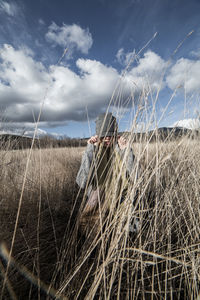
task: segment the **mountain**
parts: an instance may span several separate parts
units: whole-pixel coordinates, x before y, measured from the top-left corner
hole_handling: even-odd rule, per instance
[[[198,118],[190,118],[188,119],[183,119],[178,121],[174,123],[171,127],[181,127],[193,130],[198,130],[200,127],[200,119]]]
[[[165,142],[179,139],[183,137],[192,138],[190,139],[199,138],[200,136],[200,132],[197,130],[192,130],[187,128],[181,127],[164,127],[149,131],[148,132],[136,133],[134,135],[134,142],[145,141],[145,140],[150,142],[161,141]]]
[[[177,140],[183,137],[186,137],[192,139],[200,139],[200,131],[196,130],[192,130],[187,128],[181,127],[163,127],[158,129],[145,132],[141,132],[133,133],[133,142],[142,142],[147,141],[152,143],[153,142],[160,141],[165,142]],[[35,138],[33,146],[35,148],[46,148],[69,147],[73,147],[86,146],[88,138],[81,139],[79,138],[74,138],[64,137],[59,139],[53,136],[42,135],[38,138]],[[15,149],[26,149],[31,147],[32,143],[32,137],[24,136],[13,134],[0,133],[0,149],[6,150]],[[119,135],[130,135],[130,132],[119,132]]]
[[[33,147],[36,148],[49,148],[68,147],[73,147],[86,146],[86,142],[87,143],[85,139],[73,138],[66,137],[58,139],[54,137],[45,135],[46,136],[42,136],[39,138],[35,138],[34,141]],[[0,149],[3,150],[12,150],[27,149],[31,147],[33,141],[33,137],[29,137],[11,134],[7,134],[3,133],[5,134],[0,134]]]

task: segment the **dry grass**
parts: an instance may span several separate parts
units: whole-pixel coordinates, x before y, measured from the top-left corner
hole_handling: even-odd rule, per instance
[[[60,201],[70,200],[72,190],[75,184],[74,180],[79,164],[81,153],[81,148],[59,148],[55,150],[53,149],[33,150],[27,175],[24,196],[25,201],[36,203],[39,195],[49,201],[53,205],[58,206]],[[11,151],[0,151],[1,169],[1,180],[0,184],[1,190],[0,189],[1,205],[6,206],[17,205],[18,196],[21,192],[22,183],[24,178],[24,174],[28,155],[28,150],[15,150]],[[56,197],[58,201],[55,201]]]
[[[50,270],[53,269],[56,263],[57,248],[62,239],[67,227],[70,222],[71,214],[78,189],[75,185],[74,179],[79,167],[82,149],[74,148],[67,148],[63,149],[53,149],[33,150],[26,178],[17,230],[14,246],[13,255],[26,265],[38,276],[40,273],[39,259],[40,255],[42,257],[41,268],[41,274],[44,274],[44,279],[50,282],[52,274]],[[13,235],[15,223],[24,177],[28,154],[28,150],[7,151],[0,151],[1,161],[0,198],[1,211],[0,209],[0,220],[1,224],[0,239],[10,248],[11,242]],[[25,282],[22,277],[19,281],[15,271],[12,276],[18,289]],[[28,287],[24,286],[24,290],[20,288],[20,295],[26,294],[29,289],[30,285],[28,282]],[[59,235],[61,230],[61,236]]]
[[[105,212],[101,206],[98,211],[98,217],[94,221],[89,217],[86,224],[90,229],[86,237],[79,227],[79,215],[84,198],[83,193],[79,194],[75,179],[80,163],[81,155],[84,149],[71,148],[59,149],[33,150],[27,176],[13,253],[3,294],[2,299],[11,299],[15,297],[19,299],[114,299],[197,299],[199,292],[200,268],[200,243],[199,239],[200,223],[199,204],[200,182],[200,162],[199,141],[183,139],[175,142],[149,144],[148,142],[133,145],[137,160],[127,195],[123,205],[119,206],[115,203],[115,194],[110,195],[114,204]],[[0,219],[1,225],[0,240],[5,242],[7,248],[9,249],[14,227],[28,151],[1,151],[0,200],[1,206]],[[139,232],[135,234],[129,234],[127,229],[130,218],[139,217]],[[1,267],[2,281],[6,273],[7,259],[5,246],[1,246]],[[135,180],[134,175],[139,165],[142,170],[139,179]],[[132,210],[131,200],[134,199],[134,209]]]

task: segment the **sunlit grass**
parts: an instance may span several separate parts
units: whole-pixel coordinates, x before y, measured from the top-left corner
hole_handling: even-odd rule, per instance
[[[142,142],[133,145],[136,161],[135,168],[124,205],[119,206],[113,205],[105,209],[102,205],[93,217],[88,216],[84,225],[80,226],[79,218],[84,197],[83,193],[77,195],[78,189],[74,182],[78,170],[83,149],[72,148],[33,150],[28,171],[12,258],[16,260],[18,266],[25,266],[38,280],[38,284],[32,281],[29,276],[20,275],[19,269],[12,263],[9,269],[4,292],[6,296],[10,287],[13,293],[36,299],[40,297],[48,298],[48,288],[37,291],[40,287],[40,281],[45,282],[45,287],[53,288],[60,297],[67,297],[71,299],[181,299],[196,299],[199,289],[199,200],[200,170],[199,161],[200,157],[199,142],[185,138],[172,142],[163,143],[159,142],[155,143]],[[9,249],[16,215],[27,155],[27,151],[7,151],[0,151],[3,163],[1,174],[1,239]],[[135,234],[128,234],[128,220],[135,217],[139,218],[139,232]],[[6,260],[3,253],[1,254],[2,276],[4,278],[6,267]],[[134,175],[140,165],[140,177],[136,180]],[[133,210],[130,202],[135,199]],[[114,204],[115,195],[111,194],[112,199]],[[101,212],[101,222],[98,220]]]

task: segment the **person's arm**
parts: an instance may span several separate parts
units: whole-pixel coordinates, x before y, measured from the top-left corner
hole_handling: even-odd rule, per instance
[[[83,189],[86,185],[88,180],[88,177],[89,173],[93,158],[95,146],[97,145],[98,141],[98,137],[96,136],[92,136],[88,141],[87,147],[84,153],[82,158],[81,165],[76,178],[76,182],[79,186],[79,187]]]
[[[134,167],[135,163],[135,156],[131,147],[128,154],[126,168],[129,175],[129,177]]]
[[[129,176],[130,176],[131,173],[134,167],[135,160],[135,156],[131,147],[130,148],[128,154],[125,155],[127,155],[126,162],[126,170]],[[128,142],[124,137],[120,137],[118,138],[118,142],[116,148],[116,149],[120,154],[120,155],[122,158],[122,160],[124,156],[127,148],[128,146]]]
[[[76,179],[76,183],[78,184],[81,189],[85,188],[87,182],[90,169],[93,157],[94,149],[94,145],[92,144],[88,144],[86,149],[82,157],[81,165],[78,172]]]

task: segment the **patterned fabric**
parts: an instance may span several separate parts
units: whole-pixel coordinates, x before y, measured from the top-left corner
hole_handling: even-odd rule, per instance
[[[88,144],[86,150],[83,155],[81,165],[79,171],[77,175],[76,181],[80,188],[87,188],[88,198],[90,197],[91,192],[99,188],[101,196],[106,193],[109,196],[105,198],[109,201],[111,199],[111,195],[115,195],[116,198],[120,197],[122,202],[125,193],[128,187],[128,183],[132,170],[134,166],[134,154],[131,148],[128,154],[128,157],[125,157],[127,154],[126,150],[121,150],[117,144],[112,148],[108,147],[108,148],[103,147],[97,148],[92,144]]]
[[[81,165],[76,178],[76,182],[79,186],[82,190],[83,189],[86,187],[90,171],[94,155],[94,145],[92,144],[88,144],[86,150],[83,155]]]

